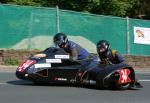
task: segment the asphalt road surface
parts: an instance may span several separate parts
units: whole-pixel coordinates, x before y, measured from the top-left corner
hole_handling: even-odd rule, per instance
[[[140,72],[136,73],[137,76],[143,86],[143,88],[135,90],[121,90],[123,91],[116,90],[118,91],[112,90],[102,90],[104,89],[99,90],[91,88],[76,87],[70,86],[55,86],[57,85],[49,86],[36,86],[31,83],[31,82],[20,80],[18,80],[13,72],[0,72],[0,103],[150,103],[150,72],[144,72],[146,73]]]

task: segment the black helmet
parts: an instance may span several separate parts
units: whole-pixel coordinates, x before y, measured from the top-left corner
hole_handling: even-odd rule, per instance
[[[109,45],[108,41],[104,40],[99,40],[101,41],[97,42],[97,50],[98,54],[102,54],[107,52],[109,48]]]
[[[61,48],[65,46],[68,41],[67,36],[63,33],[58,33],[54,36],[53,40],[55,44],[56,45],[60,47]]]

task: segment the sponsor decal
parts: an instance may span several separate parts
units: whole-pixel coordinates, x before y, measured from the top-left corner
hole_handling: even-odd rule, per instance
[[[70,82],[72,83],[76,83],[76,79],[71,79]]]
[[[49,63],[62,63],[61,59],[46,59],[46,62]]]
[[[82,76],[82,73],[78,72],[80,73],[76,74],[80,77]]]
[[[41,63],[43,64],[34,64],[35,68],[41,68],[46,67],[44,68],[48,67],[51,67],[51,64],[45,63]]]
[[[120,74],[120,75],[118,83],[120,84],[127,83],[131,82],[131,81],[130,77],[129,79],[130,71],[129,69],[123,69],[121,70],[116,71]]]
[[[63,81],[67,81],[67,79],[65,78],[61,78],[55,77],[54,80]]]
[[[64,59],[69,59],[71,57],[68,55],[55,55],[55,58]]]
[[[134,27],[134,43],[141,44],[146,44],[150,45],[150,28],[140,27]]]
[[[25,77],[29,76],[27,75],[29,74],[25,74]]]
[[[26,60],[25,62],[18,67],[17,71],[22,72],[28,67],[37,62],[34,60]]]

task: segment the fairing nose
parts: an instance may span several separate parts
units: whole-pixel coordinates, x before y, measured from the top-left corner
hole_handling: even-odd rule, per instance
[[[27,79],[25,77],[25,72],[22,72],[16,71],[16,77],[20,79],[25,79],[23,80]]]
[[[21,79],[26,79],[28,75],[27,71],[29,68],[30,67],[37,62],[34,60],[27,60],[19,66],[16,71],[16,76]]]
[[[34,60],[26,60],[25,62],[20,65],[17,69],[18,72],[23,72],[30,66],[36,63],[36,61]]]

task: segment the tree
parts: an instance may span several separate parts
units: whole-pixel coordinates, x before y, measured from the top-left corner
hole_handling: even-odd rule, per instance
[[[119,16],[126,16],[128,10],[129,11],[133,7],[137,0],[49,0],[50,4],[53,4],[53,6],[58,4],[60,8],[65,9],[79,11],[88,12],[96,14],[110,15]]]
[[[133,7],[133,8],[128,11],[128,15],[131,17],[137,18],[141,18],[150,19],[150,0],[137,0],[134,6]]]
[[[99,1],[98,5],[93,8],[92,8],[91,12],[97,14],[109,15],[120,16],[126,16],[128,10],[132,8],[135,3],[136,0],[99,0]]]
[[[5,0],[5,2],[3,3],[14,4],[19,5],[23,5],[36,6],[42,6],[42,0]]]
[[[149,17],[146,19],[150,19],[150,0],[1,0],[2,3],[7,3],[21,5],[39,6],[50,7],[55,7],[57,5],[60,7],[58,8],[64,9],[76,11],[82,12],[86,12],[103,15],[110,15],[123,17],[127,16],[136,18],[140,18]]]

